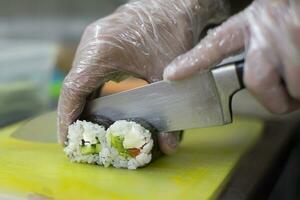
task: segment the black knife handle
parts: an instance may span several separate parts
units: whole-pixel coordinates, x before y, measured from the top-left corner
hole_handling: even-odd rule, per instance
[[[236,62],[235,65],[238,78],[241,88],[241,89],[245,88],[244,81],[243,82],[244,68],[244,61],[238,61],[240,62]]]

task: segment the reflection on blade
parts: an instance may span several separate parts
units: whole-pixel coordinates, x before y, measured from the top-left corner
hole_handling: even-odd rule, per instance
[[[95,100],[89,104],[85,112],[89,114],[94,114],[104,116],[114,121],[116,120],[132,118],[140,118],[146,120],[154,126],[160,131],[169,131],[217,125],[222,125],[224,122],[219,97],[216,89],[214,80],[210,72],[205,72],[207,73],[198,74],[189,79],[175,82],[162,81],[139,88],[100,98]]]

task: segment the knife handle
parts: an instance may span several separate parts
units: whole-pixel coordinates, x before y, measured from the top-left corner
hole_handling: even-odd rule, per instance
[[[232,98],[234,94],[242,89],[246,88],[245,87],[243,80],[243,76],[244,60],[239,60],[233,62],[227,63],[223,65],[218,65],[217,68],[216,68],[211,71],[214,79],[216,88],[219,96],[222,108],[223,118],[224,122],[229,123],[232,121],[232,113],[231,104]]]
[[[240,62],[236,62],[235,65],[236,71],[238,78],[241,88],[241,89],[245,88],[244,81],[243,82],[244,67],[244,61],[238,61]]]
[[[222,65],[218,65],[217,68],[213,69],[212,72],[217,86],[220,90],[218,91],[222,93],[224,92],[228,94],[227,95],[231,93],[231,95],[240,90],[245,88],[244,81],[243,82],[244,66],[244,60],[242,59],[240,60],[229,63],[224,64]]]
[[[243,80],[243,75],[244,69],[243,71],[244,65],[245,56],[244,52],[237,55],[229,57],[225,59],[220,63],[217,65],[215,69],[218,71],[219,70],[224,72],[226,71],[227,80],[230,80],[235,81],[237,76],[237,78],[239,83],[239,89],[237,90],[244,89],[245,87]]]

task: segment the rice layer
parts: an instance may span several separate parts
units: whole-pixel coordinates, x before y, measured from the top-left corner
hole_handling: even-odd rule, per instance
[[[100,145],[105,148],[106,144],[105,136],[106,132],[103,126],[100,126],[96,124],[94,124],[90,122],[77,120],[76,122],[69,126],[68,133],[68,143],[64,150],[71,160],[71,161],[78,162],[91,163],[95,163],[99,162],[99,154],[85,153],[82,151],[82,147],[92,148],[92,145],[96,145],[98,143],[102,144]]]

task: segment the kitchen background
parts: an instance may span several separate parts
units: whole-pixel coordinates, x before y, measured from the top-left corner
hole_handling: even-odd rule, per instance
[[[85,27],[90,23],[112,12],[126,0],[87,0],[83,1],[75,0],[1,0],[0,3],[0,126],[38,114],[56,107],[62,80],[70,68],[75,50]]]
[[[71,66],[76,47],[86,26],[92,22],[112,12],[119,6],[126,2],[126,0],[87,0],[83,1],[75,0],[0,0],[0,127],[56,108],[62,82],[64,78]],[[267,117],[273,117],[258,103],[254,99],[247,91],[243,91],[234,96],[233,107],[235,112],[243,114]],[[145,82],[137,79],[131,78],[130,80],[126,80],[120,84],[109,82],[101,93],[105,95],[145,84]]]

